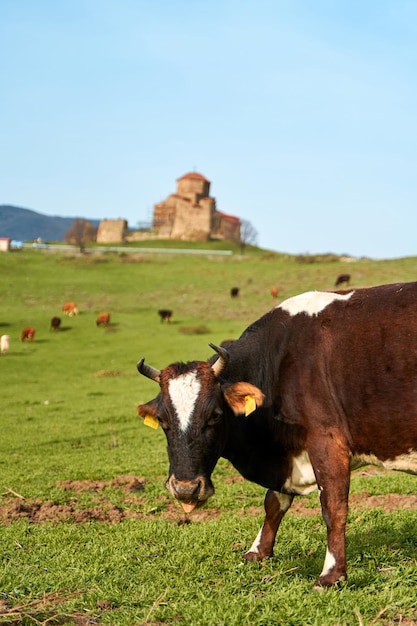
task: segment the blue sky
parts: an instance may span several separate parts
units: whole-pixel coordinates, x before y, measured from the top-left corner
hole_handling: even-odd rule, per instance
[[[0,204],[10,204],[50,215],[127,219],[130,227],[151,219],[154,205],[176,190],[176,179],[189,171],[198,171],[209,179],[218,210],[249,220],[258,233],[258,244],[264,248],[291,253],[333,253],[389,259],[417,254],[417,1],[408,0],[126,0],[0,0],[1,95],[0,100]]]

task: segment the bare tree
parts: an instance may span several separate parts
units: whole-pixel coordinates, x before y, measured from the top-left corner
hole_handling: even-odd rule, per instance
[[[65,241],[68,243],[74,244],[79,246],[82,253],[86,243],[91,242],[96,240],[97,230],[91,223],[84,219],[76,218],[71,226],[65,234]]]
[[[240,233],[239,243],[240,247],[241,254],[243,255],[247,244],[257,245],[258,234],[256,230],[251,223],[247,220],[241,220]]]

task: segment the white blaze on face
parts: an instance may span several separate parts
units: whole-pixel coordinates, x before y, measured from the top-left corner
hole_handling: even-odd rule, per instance
[[[197,371],[192,371],[169,381],[169,394],[179,420],[181,430],[184,432],[187,430],[191,416],[193,412],[198,395],[200,391],[201,385],[197,378]]]
[[[287,312],[293,316],[300,313],[304,313],[310,316],[316,315],[326,308],[330,304],[335,301],[347,301],[353,295],[354,291],[352,291],[346,294],[340,294],[328,292],[311,291],[290,298],[284,301],[275,308],[280,308]]]

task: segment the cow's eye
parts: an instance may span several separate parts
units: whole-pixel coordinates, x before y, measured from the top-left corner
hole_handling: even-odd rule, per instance
[[[220,409],[215,409],[207,422],[207,425],[212,426],[220,422],[222,418],[224,412]]]

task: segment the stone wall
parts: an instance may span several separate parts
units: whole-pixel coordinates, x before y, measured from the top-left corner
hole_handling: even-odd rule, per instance
[[[128,230],[128,222],[123,219],[109,220],[111,219],[105,219],[100,222],[97,233],[97,243],[125,243]]]

